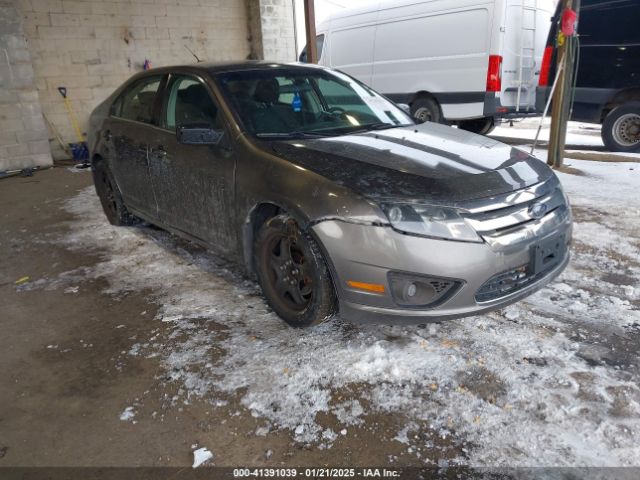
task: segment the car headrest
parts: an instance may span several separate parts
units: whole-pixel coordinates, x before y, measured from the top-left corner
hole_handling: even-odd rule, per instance
[[[266,103],[276,103],[280,95],[280,88],[278,83],[276,79],[271,78],[269,79],[264,79],[259,81],[256,88],[254,95],[254,99],[259,102]]]
[[[208,94],[206,89],[204,85],[198,84],[193,84],[188,87],[184,90],[180,92],[180,96],[182,101],[193,105],[201,105],[207,102]]]

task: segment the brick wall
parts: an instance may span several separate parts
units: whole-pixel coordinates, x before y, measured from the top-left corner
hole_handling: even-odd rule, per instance
[[[12,0],[0,0],[0,172],[4,171],[29,167],[50,165],[52,160],[49,149],[48,134],[41,112],[38,95],[35,86],[31,57],[26,42],[20,16],[15,4]]]

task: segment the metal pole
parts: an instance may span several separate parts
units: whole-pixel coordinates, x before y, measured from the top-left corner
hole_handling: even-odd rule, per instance
[[[304,10],[306,34],[307,63],[317,63],[316,33],[315,22],[315,15],[314,0],[304,0]]]
[[[553,100],[547,163],[555,168],[562,168],[566,138],[566,131],[569,118],[569,112],[571,100],[572,82],[574,75],[575,53],[573,46],[575,40],[574,36],[566,37],[558,27],[557,43],[558,47],[557,81],[558,85],[557,91],[554,95]],[[567,9],[573,9],[578,13],[581,0],[562,0],[562,13]]]
[[[542,116],[539,123],[533,143],[531,149],[530,154],[533,155],[538,142],[540,133],[543,125],[544,120],[548,112],[558,81],[560,75],[556,75],[550,91],[549,97],[545,105]],[[563,61],[559,66],[560,69],[563,69]],[[558,70],[557,74],[559,74],[561,70]]]
[[[296,4],[297,0],[291,0],[292,2],[293,17],[294,39],[294,50],[295,48],[294,57],[294,61],[298,60],[299,51],[298,53],[299,44],[298,46],[297,19]]]

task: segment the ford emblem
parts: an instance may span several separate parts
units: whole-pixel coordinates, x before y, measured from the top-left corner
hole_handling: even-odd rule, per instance
[[[530,216],[534,219],[539,219],[543,217],[546,213],[548,208],[546,204],[540,203],[534,203],[529,207],[528,211]]]

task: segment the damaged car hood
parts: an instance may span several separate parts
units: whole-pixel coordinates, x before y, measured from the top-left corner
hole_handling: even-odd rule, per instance
[[[271,146],[281,158],[307,169],[373,200],[380,201],[392,199],[420,200],[424,199],[449,204],[456,204],[469,200],[508,193],[543,181],[554,174],[545,164],[524,152],[489,138],[434,123],[323,138],[274,141]]]

